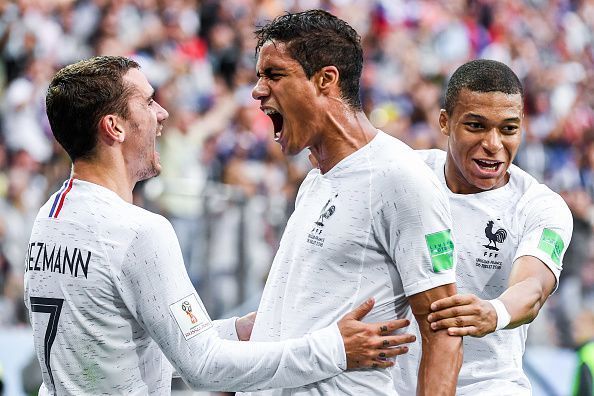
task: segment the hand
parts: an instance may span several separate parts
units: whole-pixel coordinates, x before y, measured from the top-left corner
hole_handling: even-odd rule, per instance
[[[449,335],[464,336],[482,337],[495,331],[497,324],[497,314],[494,307],[488,301],[483,300],[472,294],[466,295],[456,295],[441,299],[431,304],[431,309],[432,313],[427,317],[433,330],[447,329]]]
[[[346,315],[337,323],[344,342],[347,361],[347,369],[366,368],[385,368],[393,366],[394,362],[388,359],[408,352],[408,347],[404,346],[394,347],[402,344],[414,342],[416,337],[410,334],[391,335],[393,331],[407,326],[411,323],[405,319],[396,320],[380,323],[364,323],[360,321],[373,308],[374,300],[370,299]]]
[[[235,325],[237,334],[240,341],[249,341],[255,321],[256,317],[256,312],[251,312],[236,320]]]

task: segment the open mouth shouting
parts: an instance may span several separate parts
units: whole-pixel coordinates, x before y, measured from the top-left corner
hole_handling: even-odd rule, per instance
[[[483,159],[473,159],[474,163],[476,164],[478,168],[481,172],[490,174],[497,173],[500,169],[503,163],[502,161]]]
[[[265,114],[269,116],[272,121],[274,130],[274,141],[279,142],[281,138],[284,120],[282,115],[276,110],[271,108],[262,108],[262,110]]]

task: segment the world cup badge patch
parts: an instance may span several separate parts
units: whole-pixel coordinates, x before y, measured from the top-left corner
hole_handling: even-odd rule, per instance
[[[451,231],[448,229],[438,232],[425,235],[426,243],[429,250],[434,273],[453,269],[454,264],[454,244],[451,237]]]
[[[560,269],[561,266],[561,258],[565,245],[560,235],[551,229],[545,228],[542,233],[541,238],[539,242],[538,248],[547,254]]]
[[[191,294],[170,305],[170,310],[178,325],[185,339],[188,340],[193,337],[212,327],[212,323],[208,315],[203,307],[199,302],[195,294]]]

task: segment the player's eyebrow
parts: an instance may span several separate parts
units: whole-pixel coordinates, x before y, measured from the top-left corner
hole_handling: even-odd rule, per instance
[[[261,77],[262,75],[269,76],[275,72],[282,71],[285,69],[278,67],[267,67],[262,73],[259,71],[257,71],[256,74],[257,77]]]
[[[479,114],[472,113],[468,113],[464,115],[464,118],[473,118],[478,119],[482,121],[486,121],[487,119],[487,118]]]
[[[477,119],[481,121],[485,121],[489,120],[485,117],[479,114],[471,113],[469,113],[464,115],[464,118],[473,118]],[[519,122],[522,120],[518,117],[511,117],[504,119],[503,122]]]

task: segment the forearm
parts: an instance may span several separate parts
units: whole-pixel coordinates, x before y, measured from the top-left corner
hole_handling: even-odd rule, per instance
[[[536,317],[547,298],[549,294],[543,287],[541,282],[534,278],[527,278],[511,286],[498,298],[505,306],[511,317],[510,323],[504,328],[509,329],[515,328],[521,325],[532,322]]]
[[[228,319],[216,320],[213,321],[213,326],[217,332],[219,337],[222,339],[234,341],[239,341],[235,323],[238,317],[233,317]]]
[[[455,395],[458,375],[463,361],[462,341],[462,337],[452,336],[448,335],[447,330],[434,331],[430,329],[426,318],[423,318],[425,324],[421,325],[419,320],[422,339],[422,356],[419,368],[417,388],[417,395]]]
[[[291,388],[322,380],[340,373],[347,367],[339,330],[335,327],[323,329],[305,337],[281,342],[232,342],[213,337],[205,342],[209,344],[204,348],[204,342],[191,344],[182,359],[172,361],[178,372],[188,385],[195,390],[249,391],[278,388]]]

